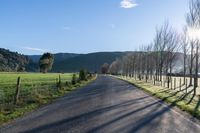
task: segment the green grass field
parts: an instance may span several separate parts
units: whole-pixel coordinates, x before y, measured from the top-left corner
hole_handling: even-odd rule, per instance
[[[45,74],[39,73],[0,73],[0,125],[11,120],[20,116],[27,112],[28,112],[42,105],[46,104],[59,97],[62,96],[76,88],[82,86],[86,84],[90,81],[82,81],[74,85],[71,84],[72,75],[74,74],[70,73],[63,74],[55,73],[49,73]],[[19,100],[18,104],[14,104],[14,96],[15,98],[17,79],[19,77],[21,78],[20,89]],[[60,74],[61,80],[61,86],[58,87],[58,80]]]
[[[13,97],[15,93],[17,81],[18,76],[19,77],[21,78],[20,91],[20,95],[21,99],[24,97],[26,97],[35,91],[35,90],[40,91],[49,91],[50,87],[51,89],[54,88],[55,90],[57,80],[59,76],[59,74],[55,73],[44,74],[38,73],[0,73],[0,104],[4,103],[3,104],[12,102],[12,101],[14,97]],[[61,78],[62,82],[70,81],[72,76],[72,74],[61,74]]]
[[[9,87],[14,85],[15,83],[16,85],[17,78],[20,76],[22,80],[22,84],[24,85],[39,84],[49,84],[54,83],[56,82],[56,78],[58,78],[59,74],[57,73],[42,74],[40,73],[0,73],[0,86],[1,88],[5,87]],[[61,78],[63,81],[70,80],[71,80],[71,78],[72,74],[66,73],[68,74],[61,74]]]

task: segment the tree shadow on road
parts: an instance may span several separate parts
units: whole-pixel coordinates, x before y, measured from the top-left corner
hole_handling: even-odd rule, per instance
[[[125,109],[124,108],[138,103],[138,102],[150,97],[152,96],[143,96],[145,97],[141,97],[131,100],[127,101],[114,105],[106,107],[100,108],[97,109],[87,113],[83,113],[83,114],[68,118],[60,120],[57,121],[52,123],[40,126],[36,128],[30,130],[24,131],[24,133],[28,133],[43,132],[50,129],[55,129],[60,126],[66,125],[65,129],[66,128],[71,129],[69,128],[73,128],[69,126],[75,122],[81,122],[81,120],[84,124],[85,121],[82,121],[83,120],[87,119],[88,120],[93,118],[99,115],[106,113],[110,111],[121,109]],[[138,112],[142,110],[151,106],[155,105],[158,102],[156,102],[141,108],[140,108],[129,113],[124,116],[123,116],[120,118],[125,117],[132,114],[133,113]],[[118,120],[120,119],[119,117]]]
[[[168,112],[175,106],[177,102],[183,99],[188,96],[190,92],[187,93],[182,95],[175,101],[170,105],[169,106],[165,105],[166,106],[162,106],[163,100],[152,100],[151,98],[150,103],[148,98],[152,97],[148,95],[143,95],[143,97],[134,98],[134,99],[117,103],[113,105],[98,107],[94,109],[89,112],[87,112],[77,115],[69,117],[65,116],[64,115],[62,119],[58,119],[54,122],[47,124],[45,124],[30,130],[24,131],[24,133],[43,132],[56,129],[63,128],[67,131],[69,131],[73,128],[75,128],[81,125],[85,124],[87,125],[87,122],[99,116],[109,114],[109,116],[108,120],[102,121],[102,123],[98,125],[93,125],[91,126],[95,126],[87,131],[88,133],[99,132],[106,128],[112,127],[115,123],[120,122],[122,121],[123,127],[120,128],[122,132],[126,129],[124,128],[129,126],[130,130],[128,132],[133,133],[131,132],[136,132],[140,130],[156,119],[162,120],[163,114],[164,114]],[[83,98],[85,99],[83,100],[92,100],[91,96],[92,97],[95,98],[102,94],[102,90],[101,90],[97,88],[86,93],[80,91],[79,94],[72,95],[71,97],[65,99],[68,100],[75,101],[76,105],[77,101],[82,102]],[[132,117],[141,113],[142,112],[144,112],[144,115],[139,117],[140,118],[135,121],[128,121],[130,117]],[[165,98],[166,99],[170,97],[172,97],[176,95],[180,92],[185,90],[181,90],[181,91],[174,92],[173,94]],[[140,108],[133,108],[133,105],[140,104],[142,103],[143,104],[138,107]],[[118,93],[119,93],[125,89],[123,87],[119,87],[123,89],[118,89]],[[116,112],[112,115],[110,115],[110,112]],[[123,120],[127,120],[127,123],[124,123]],[[200,104],[200,100],[198,105],[197,109],[198,108]],[[147,101],[146,103],[143,101]],[[162,90],[165,91],[167,90]]]

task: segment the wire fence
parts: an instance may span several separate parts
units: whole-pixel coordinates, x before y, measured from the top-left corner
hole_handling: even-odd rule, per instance
[[[184,83],[184,77],[178,77],[172,76],[171,81],[170,79],[168,84],[168,80],[166,76],[162,76],[162,80],[160,81],[161,80],[157,80],[154,78],[148,78],[148,80],[145,79],[145,76],[142,76],[144,77],[140,79],[144,81],[145,82],[147,82],[152,84],[156,86],[160,86],[175,90],[183,91],[185,93],[192,92],[193,89],[194,91],[194,80],[192,77],[191,84],[190,83],[190,77],[186,77]],[[198,85],[196,89],[196,95],[200,95],[200,78],[198,78]],[[137,80],[141,80],[136,76],[131,79]]]
[[[59,76],[46,79],[44,78],[33,79],[29,78],[22,78],[19,76],[15,81],[15,83],[12,79],[12,81],[4,82],[3,79],[1,83],[0,81],[0,109],[1,113],[3,111],[9,110],[9,108],[13,108],[13,106],[19,105],[23,105],[33,103],[43,103],[47,100],[51,98],[55,97],[59,94],[62,93],[62,88],[59,87],[63,87],[63,89],[70,88],[71,78],[71,76],[66,76],[68,77],[62,76],[61,77],[59,82]],[[19,89],[17,92],[17,88]],[[59,83],[60,85],[57,84]]]

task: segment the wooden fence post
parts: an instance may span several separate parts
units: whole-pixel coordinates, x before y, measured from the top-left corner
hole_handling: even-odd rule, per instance
[[[167,80],[167,88],[170,88],[170,79],[171,79],[168,75]],[[172,88],[172,87],[171,86],[171,88]]]
[[[59,83],[61,83],[61,77],[59,73]]]
[[[16,90],[14,102],[15,106],[17,104],[19,100],[20,88],[20,84],[21,78],[19,77],[18,76],[17,81]]]
[[[163,84],[164,89],[165,87],[165,85],[166,81],[164,79]]]
[[[179,88],[181,92],[181,77],[180,78],[180,83],[179,81],[180,87],[180,88]]]
[[[174,78],[174,91],[176,88],[176,78]]]
[[[61,75],[59,73],[59,77],[58,81],[59,79],[58,84],[58,88],[61,89],[62,88],[61,83]]]
[[[171,79],[171,90],[172,88],[172,83],[173,81],[171,77]]]
[[[188,84],[187,86],[188,81],[187,83],[188,80],[186,78],[186,94],[187,92],[187,88]]]

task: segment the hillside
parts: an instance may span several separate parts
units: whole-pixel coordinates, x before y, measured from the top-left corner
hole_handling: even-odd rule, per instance
[[[54,54],[54,58],[55,62],[59,62],[67,59],[75,57],[81,54],[67,53],[56,53],[58,54]],[[42,55],[28,55],[29,59],[31,59],[34,63],[38,63],[41,56]]]
[[[86,69],[89,71],[96,72],[94,71],[99,71],[102,64],[106,62],[110,64],[111,63],[117,58],[119,58],[125,55],[130,52],[100,52],[96,53],[83,54],[67,53],[60,53],[54,54],[54,63],[53,67],[52,72],[76,72],[80,70],[81,69]],[[33,71],[39,71],[38,64],[41,55],[29,55],[27,56],[1,48],[0,49],[0,71]]]
[[[94,71],[99,71],[102,64],[106,62],[110,64],[111,63],[117,58],[119,58],[131,52],[98,52],[96,53],[83,54],[67,53],[60,53],[54,54],[54,63],[53,67],[52,72],[76,72],[83,68],[89,71],[96,72]],[[37,67],[37,65],[41,56],[42,55],[29,55],[28,58],[34,62],[31,64],[29,64],[30,68]],[[30,70],[29,68],[28,70]]]
[[[53,69],[52,71],[57,72],[74,72],[78,71],[83,68],[84,69],[88,70],[93,72],[100,71],[100,68],[103,63],[105,63],[105,62],[110,64],[111,63],[117,58],[119,58],[125,55],[130,52],[97,52],[99,53],[94,53],[84,54],[78,55],[72,58],[66,59],[62,61],[58,62],[54,64]]]
[[[12,52],[8,50],[1,48],[0,49],[0,71],[20,71],[25,70],[26,67],[29,62],[29,61],[28,57],[20,54],[16,52]]]
[[[54,63],[53,67],[52,72],[76,72],[80,70],[81,69],[85,69],[92,72],[99,72],[102,64],[106,62],[106,63],[110,64],[117,58],[121,58],[121,57],[126,55],[132,52],[98,52],[96,53],[83,54],[67,53],[60,53],[54,54]],[[27,56],[20,54],[16,52],[12,52],[8,50],[0,48],[0,71],[27,71],[32,72],[39,71],[38,64],[41,55],[31,55]],[[180,72],[181,70],[180,66],[181,66],[183,56],[182,54],[178,54],[177,60],[175,64],[174,63],[175,68],[174,72]]]

